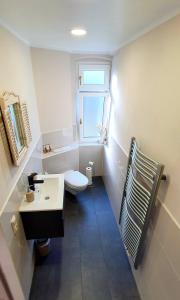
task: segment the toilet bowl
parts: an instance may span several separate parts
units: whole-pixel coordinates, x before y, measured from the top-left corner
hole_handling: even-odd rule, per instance
[[[88,185],[88,178],[84,175],[78,171],[70,170],[69,170],[64,173],[65,189],[67,191],[68,191],[74,195],[78,194],[77,193],[82,191],[86,189]]]

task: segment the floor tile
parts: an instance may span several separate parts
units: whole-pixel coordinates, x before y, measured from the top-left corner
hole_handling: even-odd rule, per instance
[[[108,284],[108,278],[106,269],[103,266],[102,268],[98,267],[93,269],[90,268],[83,271],[82,275],[83,275],[82,279],[83,287],[83,295],[85,300],[111,300],[111,293]]]
[[[117,225],[101,178],[98,177],[94,179],[94,187],[90,187],[83,192],[78,194],[76,198],[67,192],[65,194],[64,225],[65,236],[62,238],[51,239],[51,253],[45,258],[37,260],[34,273],[30,296],[30,300],[112,300],[140,300],[127,257],[122,243]]]

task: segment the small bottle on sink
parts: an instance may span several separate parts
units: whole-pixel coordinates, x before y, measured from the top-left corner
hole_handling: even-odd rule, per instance
[[[26,201],[28,202],[30,202],[34,201],[34,191],[30,189],[32,188],[30,187],[29,185],[28,190],[26,193]]]

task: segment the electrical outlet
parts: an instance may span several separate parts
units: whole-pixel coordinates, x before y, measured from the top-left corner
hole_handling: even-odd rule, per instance
[[[17,234],[19,227],[18,228],[18,223],[17,219],[15,215],[13,215],[10,221],[10,222],[12,229],[12,230],[15,236]]]

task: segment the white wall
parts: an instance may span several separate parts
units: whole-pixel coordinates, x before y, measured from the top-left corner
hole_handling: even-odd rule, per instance
[[[180,291],[180,263],[179,259],[180,247],[180,205],[179,201],[180,189],[180,175],[179,171],[180,151],[180,140],[179,136],[180,128],[180,120],[179,116],[180,108],[180,86],[179,82],[180,74],[180,16],[177,17],[155,29],[119,51],[113,60],[112,75],[112,93],[113,99],[110,131],[111,137],[109,145],[105,149],[105,182],[117,219],[119,215],[120,199],[122,193],[128,150],[131,136],[135,136],[139,142],[144,152],[156,160],[159,161],[165,165],[165,172],[168,176],[168,182],[161,184],[159,196],[161,203],[158,207],[152,228],[151,237],[149,240],[144,261],[138,272],[134,272],[143,299],[149,300],[168,299],[179,299]]]
[[[13,262],[15,270],[21,285],[25,298],[28,299],[29,295],[34,268],[33,245],[33,241],[27,241],[25,235],[20,215],[19,214],[19,207],[22,200],[27,190],[25,183],[27,179],[27,175],[33,172],[37,172],[38,173],[42,172],[42,162],[39,155],[38,150],[41,145],[41,140],[40,140],[33,152],[24,169],[21,175],[7,202],[1,214],[0,219],[0,227],[3,231],[5,240]],[[18,223],[18,231],[16,235],[13,233],[10,222],[13,215],[15,215]],[[6,258],[8,263],[9,261],[8,256]]]
[[[100,144],[80,144],[79,149],[79,169],[84,175],[86,172],[86,168],[88,165],[89,161],[95,162],[94,163],[93,172],[94,170],[93,176],[102,176],[103,174],[103,151],[104,145]]]
[[[0,293],[1,299],[5,300],[9,300],[12,299],[11,295],[13,295],[15,300],[16,299],[23,300],[24,298],[22,288],[16,274],[16,270],[15,270],[9,250],[2,231],[0,226],[0,248],[1,252],[0,259]]]
[[[33,69],[37,94],[38,103],[41,128],[43,135],[43,144],[50,143],[52,148],[56,148],[73,143],[78,139],[76,129],[73,125],[76,124],[76,111],[78,106],[77,101],[78,79],[78,62],[111,62],[111,56],[91,55],[73,55],[59,51],[32,48],[31,53],[32,57]],[[85,168],[90,160],[96,161],[96,175],[102,175],[102,147],[98,146],[80,146],[79,155],[76,154],[73,159],[73,154],[69,153],[45,160],[43,163],[44,168],[49,172],[60,172],[70,168],[79,169],[84,173],[85,172]]]
[[[40,49],[36,48],[32,48],[31,51],[32,60],[35,84],[37,94],[39,114],[40,120],[41,129],[42,133],[53,131],[60,130],[64,128],[71,128],[73,123],[73,110],[72,89],[72,85],[71,81],[72,77],[71,70],[71,55],[67,53],[59,51]]]
[[[3,130],[1,130],[0,143],[0,178],[1,186],[0,209],[5,201],[11,189],[27,160],[29,154],[34,146],[38,142],[40,135],[40,129],[37,109],[36,98],[33,79],[30,51],[29,47],[19,40],[5,29],[2,27],[0,27],[0,67],[1,65],[0,80],[1,85],[0,87],[1,91],[12,91],[18,95],[19,95],[21,100],[26,102],[28,106],[28,110],[32,135],[32,142],[29,148],[29,152],[26,156],[24,160],[19,168],[13,166],[10,158],[9,151],[7,151],[3,135]]]
[[[157,29],[146,35],[127,47],[123,48],[114,58],[113,62],[112,83],[113,104],[112,119],[113,134],[118,143],[128,152],[129,143],[130,137],[134,135],[139,141],[145,152],[166,165],[166,173],[170,175],[171,183],[167,192],[165,203],[178,222],[180,222],[180,210],[179,201],[180,187],[179,183],[180,177],[178,162],[180,159],[180,141],[179,137],[180,123],[179,113],[180,109],[180,90],[179,86],[180,70],[180,61],[179,57],[180,47],[180,16],[161,26]]]
[[[21,284],[25,297],[28,298],[33,271],[33,267],[32,246],[26,241],[18,211],[19,206],[26,189],[22,180],[22,173],[25,168],[25,176],[27,179],[27,173],[37,170],[41,170],[41,163],[37,158],[37,153],[33,159],[32,153],[40,137],[40,129],[36,101],[36,97],[33,79],[30,48],[5,29],[0,26],[0,64],[1,68],[0,75],[0,87],[1,91],[12,91],[20,96],[21,100],[27,102],[32,136],[32,142],[27,153],[19,167],[15,167],[12,162],[2,121],[0,119],[0,189],[1,193],[0,198],[0,227],[3,232],[0,237],[0,245],[6,244],[7,248],[7,256],[4,260],[5,263],[7,258],[7,265],[11,263],[10,256],[13,263],[12,270],[15,268],[14,274],[18,274],[16,280]],[[17,235],[15,237],[10,226],[10,221],[13,214],[17,216],[19,230]]]

